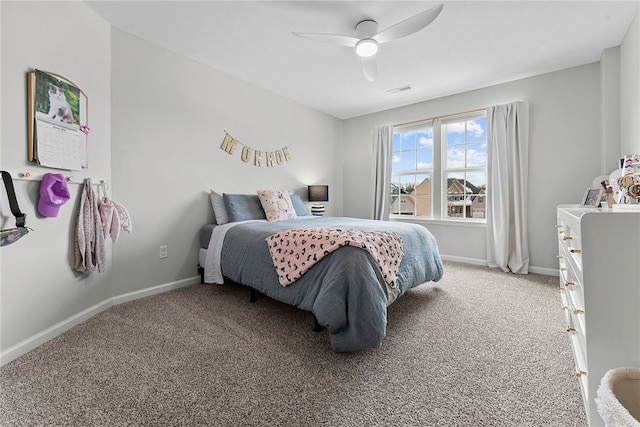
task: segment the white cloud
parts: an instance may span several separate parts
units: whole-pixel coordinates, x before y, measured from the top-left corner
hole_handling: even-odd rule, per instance
[[[424,147],[433,147],[433,136],[430,136],[430,138],[424,137],[419,138],[419,144]]]
[[[467,165],[471,167],[474,166],[487,166],[487,159],[486,146],[484,145],[482,146],[486,149],[480,151],[473,149],[469,148],[467,151]]]
[[[471,122],[459,122],[451,123],[447,124],[447,132],[451,132],[463,134],[465,131],[465,123],[467,124],[467,130],[476,137],[480,137],[484,134],[484,130],[482,126],[476,121],[469,121]]]
[[[465,161],[465,149],[453,147],[447,150],[447,167],[452,168],[477,167],[483,167],[487,165],[487,155],[486,150],[476,150],[472,148],[467,148],[466,164]]]
[[[467,127],[468,131],[472,133],[476,136],[478,137],[483,135],[484,134],[484,130],[480,124],[476,121],[470,121],[472,122],[468,122],[468,126]]]
[[[447,162],[446,167],[451,168],[461,168],[465,167],[465,150],[458,148],[451,148],[447,150]]]
[[[451,123],[447,124],[447,132],[462,133],[465,131],[465,123],[463,122],[454,122],[456,123]]]

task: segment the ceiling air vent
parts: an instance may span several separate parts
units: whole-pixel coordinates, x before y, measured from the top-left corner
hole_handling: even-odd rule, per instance
[[[394,94],[406,91],[411,90],[411,86],[410,85],[406,85],[404,86],[389,90],[387,92],[391,94]]]

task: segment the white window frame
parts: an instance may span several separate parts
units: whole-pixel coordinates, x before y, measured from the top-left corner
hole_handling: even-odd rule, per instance
[[[443,125],[451,123],[470,121],[487,117],[486,110],[473,112],[451,115],[444,118],[427,119],[409,124],[393,126],[393,134],[433,127],[433,166],[430,171],[415,170],[398,172],[392,172],[391,177],[392,182],[397,176],[423,173],[431,175],[431,216],[405,215],[390,213],[390,218],[395,219],[425,220],[430,221],[455,222],[472,225],[473,224],[486,225],[486,213],[484,218],[472,218],[447,217],[448,206],[447,201],[447,177],[449,172],[467,172],[475,170],[482,170],[488,174],[488,167],[471,167],[446,169],[447,155],[447,146],[446,135],[442,135]],[[487,188],[487,193],[491,190]],[[391,204],[391,199],[387,202]]]
[[[430,176],[432,185],[431,192],[431,216],[405,215],[399,214],[395,214],[390,210],[390,217],[397,218],[418,218],[429,219],[433,218],[434,212],[434,201],[433,194],[435,187],[433,184],[435,164],[439,155],[436,151],[435,143],[434,141],[432,160],[434,164],[431,169],[417,169],[399,172],[392,172],[391,177],[392,184],[395,177],[402,176],[417,175],[421,174]],[[415,131],[428,128],[433,128],[434,140],[435,142],[435,130],[434,119],[427,119],[425,120],[408,125],[394,126],[392,135],[396,133],[396,129],[402,129],[403,132]],[[388,202],[391,209],[391,198]],[[413,150],[418,151],[417,147]],[[391,191],[390,197],[393,195]]]

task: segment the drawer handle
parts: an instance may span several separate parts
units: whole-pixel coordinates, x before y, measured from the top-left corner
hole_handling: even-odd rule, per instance
[[[575,332],[576,330],[575,328],[571,327],[567,327],[566,331],[572,333],[570,332]]]
[[[568,236],[567,236],[563,237],[564,242],[565,241],[568,240],[572,240],[572,237]]]
[[[561,304],[561,309],[564,310],[568,309],[569,307],[563,304]]]
[[[577,315],[582,314],[584,314],[584,310],[578,309],[574,309],[573,312],[573,314]]]
[[[570,252],[573,253],[579,253],[583,252],[579,249],[572,249],[574,248],[570,249]]]
[[[575,284],[575,282],[570,281],[566,281],[568,282],[565,282],[565,286],[574,286]]]
[[[582,370],[580,370],[576,365],[576,376],[579,377],[586,376],[587,374],[587,372]]]
[[[556,258],[558,259],[562,259],[565,258],[561,255],[557,255]]]

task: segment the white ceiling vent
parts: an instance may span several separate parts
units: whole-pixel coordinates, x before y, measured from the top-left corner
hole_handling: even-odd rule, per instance
[[[391,94],[394,94],[410,90],[412,89],[410,85],[406,85],[404,86],[389,90],[387,92]]]

